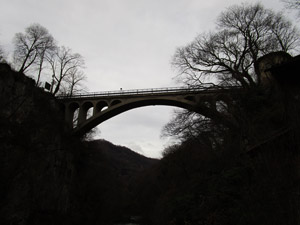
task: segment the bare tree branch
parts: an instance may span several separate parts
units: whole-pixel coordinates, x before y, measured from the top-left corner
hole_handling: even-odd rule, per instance
[[[18,71],[24,73],[35,64],[38,65],[38,73],[37,84],[40,78],[45,54],[54,50],[55,49],[55,45],[53,37],[48,33],[47,29],[38,24],[34,24],[26,28],[25,33],[18,33],[15,35],[14,42],[15,47],[14,54],[14,63]]]
[[[299,47],[299,34],[295,27],[280,13],[276,13],[271,10],[266,9],[259,4],[243,4],[232,6],[218,16],[216,31],[209,33],[203,33],[199,35],[189,44],[176,50],[172,63],[178,71],[177,79],[186,84],[191,84],[197,86],[202,86],[208,82],[213,83],[220,89],[225,86],[239,86],[247,91],[256,89],[261,83],[261,79],[257,64],[258,59],[266,54],[276,51],[280,51],[293,53]],[[173,120],[164,127],[164,135],[174,135],[183,139],[187,137],[196,137],[202,140],[207,140],[205,133],[214,136],[219,130],[230,129],[237,131],[244,125],[239,124],[244,121],[232,108],[240,108],[235,101],[229,99],[229,101],[217,101],[215,105],[210,104],[210,102],[199,102],[198,106],[195,110],[198,114],[185,111],[177,113]],[[221,141],[219,137],[210,143],[216,143]]]
[[[198,80],[200,85],[207,79],[215,82],[221,85],[228,84],[229,79],[236,80],[231,83],[237,83],[243,87],[248,88],[256,85],[260,83],[260,78],[256,70],[255,65],[259,57],[274,51],[292,51],[298,47],[299,41],[299,36],[296,28],[279,13],[274,13],[273,11],[265,9],[259,4],[251,5],[244,4],[231,7],[226,11],[222,13],[218,19],[217,26],[218,31],[208,34],[201,34],[191,43],[185,47],[177,49],[173,59],[173,64],[179,71],[179,75],[185,83],[193,82]]]
[[[51,66],[53,75],[52,85],[51,92],[55,95],[60,91],[61,85],[64,81],[72,80],[73,83],[75,84],[71,86],[73,93],[75,86],[79,84],[78,83],[84,79],[84,76],[80,74],[79,69],[84,67],[84,60],[82,56],[80,54],[76,53],[72,53],[71,49],[67,48],[63,46],[64,47],[57,48],[56,52],[49,57],[47,57],[47,59]]]

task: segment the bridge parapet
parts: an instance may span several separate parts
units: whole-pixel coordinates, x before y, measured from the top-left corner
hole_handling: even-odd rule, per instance
[[[139,95],[160,94],[167,94],[176,93],[174,94],[183,93],[190,93],[202,91],[206,91],[210,90],[214,91],[216,90],[216,86],[212,84],[208,84],[210,85],[204,85],[200,87],[197,86],[181,87],[157,88],[140,89],[124,90],[121,89],[116,91],[111,91],[93,92],[71,95],[60,95],[56,97],[59,99],[68,99],[73,98],[71,99],[86,98],[102,97],[123,96],[132,96]]]

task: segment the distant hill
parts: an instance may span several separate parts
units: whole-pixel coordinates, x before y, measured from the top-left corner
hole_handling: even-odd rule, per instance
[[[74,199],[77,204],[73,210],[74,214],[74,224],[108,224],[124,220],[132,215],[136,208],[135,199],[135,183],[136,177],[140,175],[145,170],[156,164],[159,160],[145,157],[125,147],[115,145],[105,140],[86,141],[83,148],[80,151],[76,168],[77,174],[76,183],[74,187]]]
[[[105,158],[111,169],[115,173],[120,177],[130,178],[135,175],[139,172],[150,167],[158,161],[157,159],[149,158],[137,153],[126,147],[122,146],[118,146],[111,143],[105,140],[101,139],[102,140],[96,140],[90,141],[86,143],[87,150],[87,154],[94,159],[101,156]]]

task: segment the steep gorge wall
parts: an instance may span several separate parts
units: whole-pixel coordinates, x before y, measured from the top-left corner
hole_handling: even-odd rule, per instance
[[[71,199],[70,195],[74,173],[74,161],[75,151],[69,138],[65,138],[63,128],[62,113],[55,99],[51,95],[36,87],[33,80],[19,73],[12,71],[7,64],[0,64],[0,161],[0,224],[58,224],[63,223],[64,218],[69,212],[71,203]]]

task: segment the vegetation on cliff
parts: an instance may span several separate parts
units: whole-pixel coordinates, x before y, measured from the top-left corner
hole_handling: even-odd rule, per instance
[[[140,177],[138,189],[139,200],[146,223],[158,225],[175,224],[271,224],[299,224],[299,189],[299,158],[300,154],[299,131],[299,84],[299,57],[293,57],[286,52],[295,52],[299,46],[299,37],[295,28],[282,15],[266,9],[259,4],[243,4],[230,7],[221,14],[217,21],[217,30],[208,34],[200,34],[188,45],[177,50],[172,63],[179,69],[178,79],[188,85],[200,87],[207,82],[213,82],[214,87],[220,91],[215,93],[215,98],[200,99],[194,111],[180,111],[165,128],[165,133],[177,137],[182,143],[165,149],[163,160],[145,175]]]
[[[246,127],[251,130],[250,136],[240,138],[241,133],[245,130],[238,131],[230,130],[222,131],[218,138],[222,138],[222,144],[218,146],[210,145],[206,138],[206,134],[187,138],[181,145],[170,148],[166,151],[165,156],[160,162],[145,175],[140,177],[138,190],[140,203],[147,224],[267,224],[299,224],[299,164],[300,160],[299,141],[299,101],[294,98],[300,93],[298,89],[297,94],[285,99],[274,93],[254,93],[246,95],[243,99],[243,113],[247,113],[250,125]],[[241,141],[247,138],[249,142],[244,145]]]
[[[135,210],[134,195],[132,183],[132,179],[141,171],[156,163],[157,160],[146,158],[124,147],[116,146],[103,140],[87,142],[72,136],[64,129],[63,111],[60,104],[52,95],[35,86],[35,81],[21,73],[13,71],[7,64],[0,64],[0,103],[2,107],[0,111],[0,157],[1,161],[0,172],[1,183],[0,188],[0,224],[7,224],[85,224],[109,224],[116,220],[127,219]]]
[[[1,224],[41,224],[49,218],[60,220],[60,215],[64,215],[70,208],[70,191],[74,168],[73,164],[74,154],[72,151],[72,144],[65,138],[64,134],[63,115],[58,104],[53,96],[39,88],[35,87],[35,82],[21,73],[15,72],[6,64],[0,64],[0,103],[1,107],[0,116],[0,153],[1,165],[0,170],[1,180],[0,191],[1,195],[0,216]]]
[[[58,46],[57,42],[45,27],[44,27],[36,23],[27,27],[24,33],[20,32],[16,33],[13,40],[14,50],[12,58],[14,59],[9,63],[13,69],[34,79],[36,87],[42,87],[46,89],[54,95],[61,94],[73,95],[77,92],[82,92],[85,87],[83,84],[86,78],[84,71],[85,60],[80,54],[74,52],[68,47],[62,46]],[[0,44],[0,62],[4,62],[9,61],[7,56]]]

